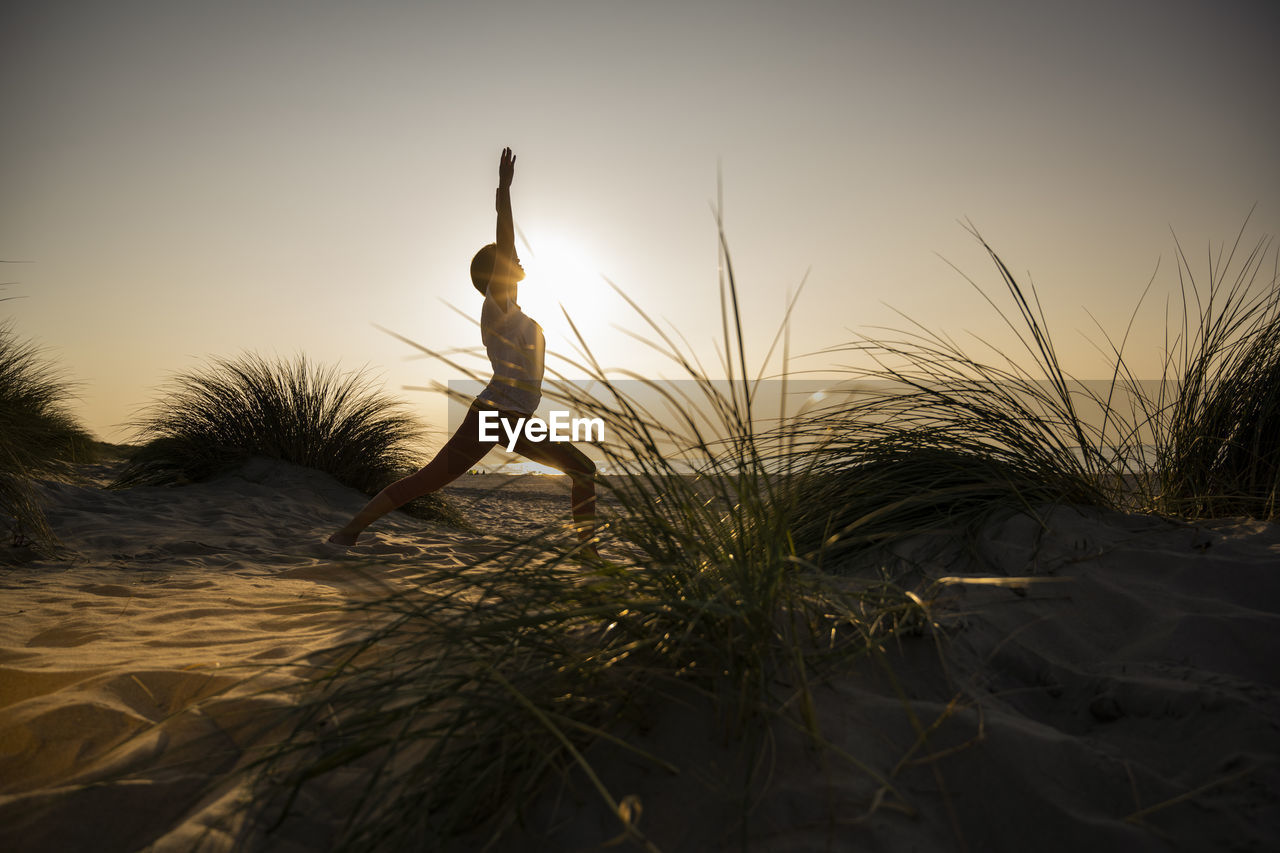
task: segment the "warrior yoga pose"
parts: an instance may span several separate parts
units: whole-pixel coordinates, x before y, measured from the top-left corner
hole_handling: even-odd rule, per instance
[[[461,424],[437,455],[422,469],[385,487],[341,529],[329,536],[329,543],[353,545],[362,531],[379,517],[415,498],[442,488],[474,466],[499,441],[481,437],[480,414],[489,410],[514,430],[520,420],[532,415],[540,399],[544,365],[544,338],[540,326],[523,312],[517,303],[517,285],[526,276],[515,251],[514,228],[509,189],[514,175],[515,157],[508,147],[501,154],[497,195],[497,241],[481,248],[473,258],[470,271],[473,284],[484,297],[481,319],[481,336],[493,369],[493,378],[473,402]],[[563,442],[532,443],[521,432],[514,449],[527,459],[553,467],[571,477],[572,514],[577,530],[589,553],[595,553],[590,541],[595,529],[595,464],[574,445]],[[506,427],[487,430],[486,435],[505,433]]]

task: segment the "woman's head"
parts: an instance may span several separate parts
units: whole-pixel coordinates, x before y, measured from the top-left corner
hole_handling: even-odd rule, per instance
[[[482,295],[486,293],[489,285],[493,279],[509,285],[524,280],[525,272],[518,259],[509,257],[500,252],[495,243],[490,243],[481,248],[474,256],[470,268],[470,274],[474,286]]]

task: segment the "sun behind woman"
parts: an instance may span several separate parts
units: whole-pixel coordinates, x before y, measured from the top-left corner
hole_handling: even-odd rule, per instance
[[[329,537],[329,543],[352,546],[366,527],[386,513],[423,494],[436,491],[471,469],[499,442],[480,429],[482,413],[499,420],[514,433],[525,420],[532,417],[539,402],[544,371],[545,341],[542,328],[524,312],[517,300],[519,283],[526,275],[515,249],[514,226],[509,189],[514,176],[515,156],[507,147],[500,157],[498,189],[496,193],[497,241],[481,248],[471,262],[471,282],[484,298],[481,311],[481,334],[493,371],[493,378],[474,401],[459,427],[428,465],[382,490],[342,528]],[[522,435],[514,444],[514,451],[534,462],[548,465],[571,476],[572,517],[586,553],[594,556],[595,502],[594,463],[570,442],[534,441]]]
[[[581,318],[589,318],[593,326],[609,318],[612,289],[600,272],[592,255],[583,242],[564,232],[531,228],[527,236],[527,257],[522,260],[528,275],[528,287],[523,295],[522,304],[531,315],[538,317],[553,351],[569,351],[578,343],[563,313],[565,309],[581,329]]]

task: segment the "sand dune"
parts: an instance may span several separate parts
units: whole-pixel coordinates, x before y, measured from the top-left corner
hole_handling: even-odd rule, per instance
[[[643,748],[695,771],[675,776],[651,769],[604,745],[592,754],[615,795],[634,794],[644,807],[643,831],[663,850],[842,851],[997,851],[1270,850],[1280,841],[1280,619],[1280,527],[1247,520],[1186,527],[1152,519],[1058,509],[1047,513],[1045,531],[1025,516],[992,527],[981,544],[981,556],[959,555],[946,573],[956,578],[1033,576],[1036,581],[1010,586],[948,582],[936,598],[933,629],[884,650],[892,673],[874,664],[830,678],[815,694],[816,721],[831,744],[888,777],[892,790],[849,762],[816,753],[807,737],[786,726],[775,727],[765,793],[740,787],[747,769],[742,751],[694,711],[674,705],[647,721]],[[593,849],[616,831],[616,822],[589,799],[566,804],[557,790],[540,813],[555,850]],[[932,551],[908,543],[899,554],[936,578],[941,564]],[[744,827],[738,819],[743,795],[754,798]]]
[[[768,789],[740,828],[731,783],[741,757],[729,740],[682,705],[657,710],[647,725],[646,747],[691,769],[675,778],[595,747],[611,790],[644,803],[643,830],[665,850],[777,850],[1265,850],[1280,840],[1280,529],[1249,520],[1192,526],[1060,508],[1049,513],[1045,530],[1024,516],[991,527],[979,554],[945,566],[906,547],[903,560],[921,560],[918,577],[1004,576],[1038,578],[1012,587],[951,582],[938,588],[935,625],[886,652],[897,685],[877,666],[837,675],[818,691],[817,718],[832,743],[892,776],[893,792],[848,763],[818,759],[799,733],[779,730]],[[485,528],[531,532],[564,512],[566,484],[554,478],[465,477],[451,493],[482,532],[453,531],[404,516],[388,518],[350,552],[321,542],[364,498],[320,474],[257,460],[211,484],[104,491],[107,468],[88,468],[75,484],[47,484],[51,524],[64,544],[58,555],[25,558],[10,548],[0,582],[0,846],[15,851],[236,849],[325,850],[333,803],[311,802],[313,820],[285,838],[242,832],[234,822],[246,791],[217,779],[253,756],[251,745],[267,741],[296,674],[275,664],[308,659],[360,625],[343,605],[407,582],[426,565],[457,564],[486,545]],[[557,799],[531,808],[531,833],[552,832],[542,849],[596,849],[617,830],[591,800]],[[935,725],[930,738],[914,751],[916,727]]]

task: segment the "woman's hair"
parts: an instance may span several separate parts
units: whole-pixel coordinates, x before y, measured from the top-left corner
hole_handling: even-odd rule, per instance
[[[492,276],[497,257],[497,243],[489,243],[481,248],[474,256],[470,268],[470,273],[473,285],[481,294],[485,295]]]

